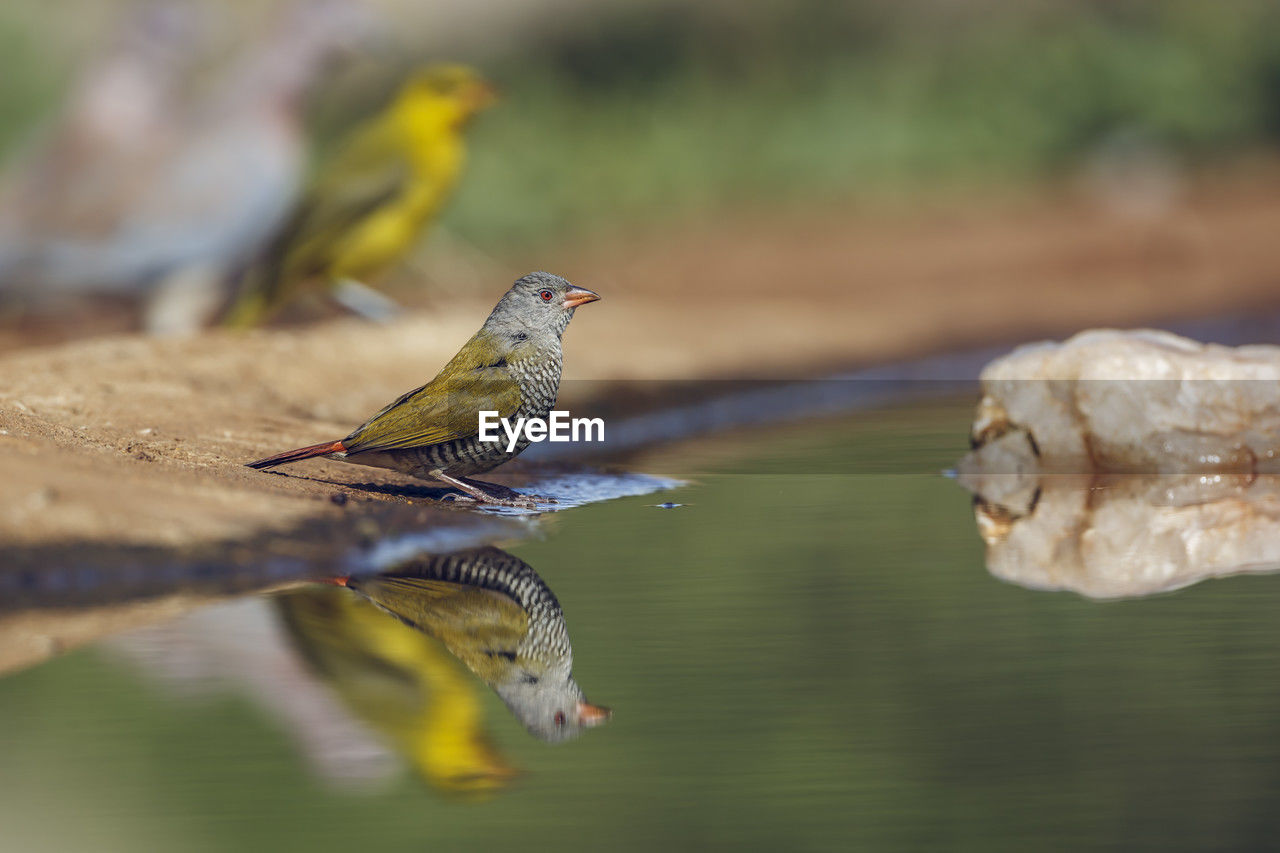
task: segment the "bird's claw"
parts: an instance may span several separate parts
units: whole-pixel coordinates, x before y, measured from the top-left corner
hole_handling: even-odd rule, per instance
[[[524,495],[514,491],[512,497],[502,497],[494,495],[489,495],[482,499],[466,494],[452,493],[446,494],[441,500],[455,503],[480,506],[499,506],[526,509],[537,509],[540,504],[554,504],[558,502],[554,499],[535,495]]]
[[[540,503],[544,504],[549,503],[555,503],[555,501],[534,495],[526,495],[515,493],[519,496],[511,497],[494,497],[483,502],[487,504],[517,508],[528,509],[537,509]]]
[[[433,471],[432,476],[457,490],[461,494],[453,495],[445,495],[447,499],[499,506],[529,509],[537,509],[539,503],[554,504],[556,500],[536,495],[525,494],[503,485],[451,476],[441,471]]]

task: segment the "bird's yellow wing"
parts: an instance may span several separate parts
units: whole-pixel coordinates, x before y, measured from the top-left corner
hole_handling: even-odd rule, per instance
[[[519,385],[488,335],[483,330],[475,335],[431,382],[402,396],[342,440],[348,454],[420,447],[476,436],[479,431],[479,411],[496,411],[501,418],[511,418],[522,405]]]
[[[320,172],[280,232],[253,267],[245,273],[238,298],[225,321],[231,327],[249,327],[263,321],[309,280],[326,277],[335,254],[345,237],[358,228],[360,224],[395,202],[408,191],[413,179],[412,163],[402,146],[397,145],[395,137],[375,124],[351,140]]]
[[[376,125],[355,138],[328,163],[309,191],[282,237],[280,271],[287,277],[304,277],[324,274],[338,243],[363,221],[393,203],[409,190],[414,174],[409,154],[390,131]]]
[[[315,671],[331,682],[339,692],[356,703],[362,716],[371,717],[376,710],[379,724],[387,725],[420,715],[424,697],[413,670],[402,661],[410,655],[391,656],[387,652],[388,634],[382,623],[390,623],[391,629],[411,633],[364,600],[335,588],[303,589],[278,596],[275,602],[294,645]]]

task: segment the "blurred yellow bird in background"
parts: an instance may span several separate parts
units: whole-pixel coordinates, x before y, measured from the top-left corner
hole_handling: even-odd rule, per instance
[[[283,595],[275,599],[290,637],[314,670],[333,688],[352,712],[391,742],[432,786],[447,792],[466,795],[482,795],[506,788],[518,774],[494,747],[484,729],[483,710],[474,680],[439,641],[405,624],[343,588],[311,588]]]
[[[453,191],[466,161],[465,129],[473,117],[495,100],[495,91],[474,69],[458,64],[440,64],[419,71],[406,82],[387,109],[353,131],[319,172],[277,239],[242,279],[239,295],[225,321],[231,327],[250,327],[266,321],[279,309],[304,292],[327,291],[348,308],[371,319],[386,320],[395,312],[395,304],[362,283],[383,273],[408,256]]]

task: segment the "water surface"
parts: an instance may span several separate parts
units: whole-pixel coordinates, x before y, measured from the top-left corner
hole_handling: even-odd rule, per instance
[[[373,757],[357,748],[359,721],[326,732],[337,759],[312,756],[299,710],[281,710],[281,691],[306,706],[306,693],[280,668],[255,674],[255,662],[285,660],[292,650],[275,619],[279,606],[261,596],[184,616],[189,655],[149,657],[119,637],[0,680],[0,818],[6,849],[243,850],[687,848],[709,844],[757,849],[1186,850],[1267,848],[1280,829],[1274,803],[1280,791],[1280,578],[1263,574],[1206,582],[1169,594],[1110,602],[1013,586],[989,575],[968,494],[938,474],[967,449],[968,400],[952,405],[917,406],[784,429],[713,437],[631,462],[640,471],[692,480],[687,487],[580,507],[544,519],[536,538],[504,546],[536,571],[560,601],[572,640],[575,678],[590,698],[614,709],[611,722],[557,746],[533,738],[489,689],[472,677],[477,732],[507,775],[475,791],[450,790],[427,778],[394,749]]]

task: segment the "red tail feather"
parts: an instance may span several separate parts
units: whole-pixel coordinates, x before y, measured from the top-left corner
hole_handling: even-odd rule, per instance
[[[342,441],[335,441],[322,443],[285,452],[247,463],[247,467],[258,469],[263,469],[307,459],[345,451],[346,449]]]

